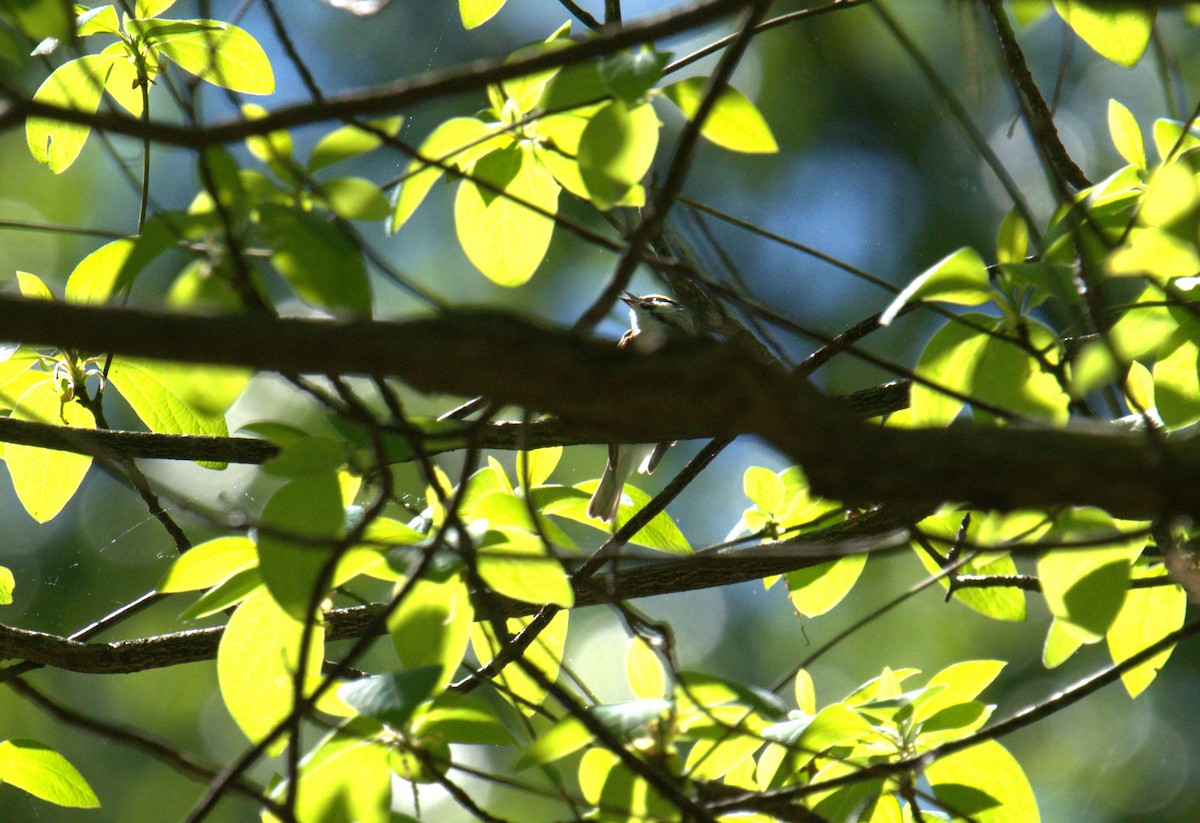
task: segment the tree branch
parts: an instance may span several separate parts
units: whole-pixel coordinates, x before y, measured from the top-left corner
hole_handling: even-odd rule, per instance
[[[0,298],[0,339],[187,362],[233,365],[296,373],[385,375],[397,377],[419,391],[476,396],[556,415],[572,430],[606,443],[634,437],[639,442],[754,434],[803,466],[816,493],[856,505],[884,503],[923,510],[951,499],[985,510],[1058,505],[1096,505],[1122,517],[1200,515],[1200,444],[1183,439],[1151,444],[1142,435],[1106,428],[1061,430],[1026,427],[953,426],[948,429],[903,430],[864,424],[839,401],[820,395],[809,383],[759,361],[734,342],[691,339],[646,356],[494,311],[458,311],[401,322],[335,321],[238,316],[200,317]]]

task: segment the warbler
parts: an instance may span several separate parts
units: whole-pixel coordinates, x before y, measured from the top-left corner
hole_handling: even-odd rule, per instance
[[[621,338],[618,345],[648,352],[657,349],[669,340],[696,335],[696,321],[686,308],[670,297],[655,294],[639,296],[626,292],[620,298],[629,307],[630,327]],[[599,485],[588,503],[587,516],[611,523],[617,516],[625,483],[635,467],[643,474],[651,474],[673,443],[609,445],[607,462]]]

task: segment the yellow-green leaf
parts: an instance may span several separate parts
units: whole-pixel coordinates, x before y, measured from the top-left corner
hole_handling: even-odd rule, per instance
[[[703,136],[715,144],[732,151],[747,153],[773,153],[778,151],[778,146],[766,120],[750,100],[740,92],[726,85],[720,92],[700,131]],[[686,117],[691,121],[699,107],[708,81],[703,77],[691,77],[663,88],[663,93],[678,106]]]
[[[397,657],[406,670],[437,664],[443,669],[436,688],[439,692],[453,677],[465,654],[474,617],[469,591],[461,576],[453,573],[443,581],[422,578],[414,583],[396,611],[388,619],[388,628]],[[404,587],[405,581],[397,583],[397,592]]]
[[[964,247],[952,253],[920,274],[896,296],[880,317],[880,325],[889,325],[907,303],[919,299],[929,299],[961,305],[979,305],[988,301],[991,297],[986,266],[979,254],[972,248]]]
[[[459,0],[459,8],[461,20],[464,28],[469,30],[478,27],[493,17],[504,5],[507,0]]]
[[[506,135],[493,135],[494,127],[472,117],[458,117],[445,121],[432,131],[422,144],[418,153],[423,157],[459,169],[467,169],[482,157],[511,143],[511,138]],[[413,159],[407,167],[402,186],[397,197],[388,231],[394,233],[408,220],[444,172],[441,166]]]
[[[168,593],[198,590],[213,587],[233,574],[258,563],[254,542],[244,536],[227,536],[214,539],[196,546],[177,558],[157,587],[158,592]]]
[[[138,30],[154,40],[155,47],[182,69],[212,84],[238,92],[261,95],[269,94],[275,91],[274,75],[266,54],[256,40],[244,30],[232,24],[217,20],[194,19],[190,20],[163,20],[141,21]],[[170,31],[173,24],[193,24],[198,30],[178,35],[163,34]]]
[[[989,740],[970,748],[938,759],[924,771],[936,797],[957,815],[968,816],[977,823],[1038,823],[1040,818],[1035,797],[1026,776],[1015,758],[997,742]]]
[[[98,808],[101,804],[85,779],[65,757],[36,741],[25,739],[13,739],[0,742],[0,784],[9,784],[47,802],[70,808]]]
[[[1120,65],[1130,67],[1137,63],[1149,43],[1157,9],[1150,3],[1115,0],[1054,0],[1054,7],[1062,18],[1077,34],[1103,57]]]
[[[1148,588],[1134,588],[1130,590],[1121,609],[1106,635],[1107,644],[1114,663],[1121,663],[1159,641],[1183,625],[1187,604],[1187,595],[1179,585],[1169,584]],[[1122,682],[1131,697],[1136,697],[1153,681],[1173,650],[1172,646],[1144,663],[1122,674]],[[1160,566],[1152,571],[1145,567],[1135,569],[1135,577],[1149,577],[1165,574]]]
[[[109,371],[109,380],[147,426],[153,431],[161,433],[227,436],[228,430],[223,416],[205,414],[188,405],[157,373],[152,363],[122,358],[114,358]]]
[[[621,100],[615,100],[600,108],[591,118],[580,137],[577,157],[579,170],[593,203],[597,208],[606,209],[621,201],[630,189],[639,183],[647,173],[653,160],[658,142],[659,121],[652,106],[647,103],[632,106]]]
[[[113,55],[100,54],[81,57],[64,64],[54,71],[38,89],[33,99],[38,102],[91,114],[96,112],[113,63],[117,58]],[[77,158],[90,132],[90,127],[41,117],[30,117],[26,122],[27,144],[35,160],[47,166],[56,174],[68,169]]]
[[[556,613],[544,629],[526,650],[524,656],[527,661],[534,666],[551,682],[557,679],[567,635],[569,611],[563,610]],[[509,663],[496,678],[501,694],[507,699],[511,699],[518,710],[527,715],[534,714],[546,695],[546,690],[517,665]],[[480,666],[486,666],[494,657],[500,647],[498,640],[488,624],[479,621],[473,625],[471,631],[471,644]],[[510,634],[516,635],[526,626],[531,618],[510,618],[505,627]]]
[[[564,568],[558,560],[548,554],[537,535],[507,529],[505,532],[489,531],[477,548],[477,563],[479,575],[486,584],[497,593],[520,601],[538,604],[551,604],[570,609],[574,604],[574,593]]]
[[[1115,99],[1110,99],[1108,106],[1108,126],[1115,148],[1127,162],[1141,170],[1146,169],[1147,163],[1143,138],[1136,120],[1129,109]]]
[[[380,146],[384,141],[383,134],[393,137],[397,134],[404,119],[400,115],[367,122],[369,130],[356,125],[346,125],[331,132],[320,139],[314,147],[308,162],[308,171],[314,172],[334,164],[362,155]]]
[[[293,679],[298,667],[304,624],[295,620],[280,608],[268,591],[261,590],[247,597],[231,617],[220,642],[217,658],[217,671],[222,697],[232,717],[249,740],[256,743],[291,712],[294,698]],[[318,682],[324,651],[324,629],[319,624],[312,633],[306,671],[306,693]],[[286,744],[288,738],[283,734],[268,749],[269,754],[278,754]]]
[[[515,146],[492,152],[475,163],[471,179],[464,179],[460,185],[455,202],[456,231],[460,244],[470,261],[490,280],[502,286],[518,286],[528,281],[544,258],[553,232],[554,222],[546,213],[556,215],[560,188],[553,178],[535,159],[528,146]],[[488,185],[477,185],[476,180]]]
[[[10,443],[6,445],[4,455],[18,499],[29,514],[40,523],[47,522],[56,516],[76,492],[92,462],[92,456]],[[10,417],[15,420],[26,420],[65,426],[62,436],[70,438],[70,429],[95,429],[95,420],[92,413],[73,400],[63,403],[52,380],[45,380],[32,386],[18,401]]]

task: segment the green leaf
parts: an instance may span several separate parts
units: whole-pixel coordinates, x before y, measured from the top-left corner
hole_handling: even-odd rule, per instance
[[[16,275],[21,296],[27,299],[48,300],[52,301],[55,299],[51,290],[41,278],[31,273],[21,271],[17,271]]]
[[[4,455],[17,497],[30,516],[40,523],[45,523],[54,518],[74,495],[92,463],[92,456],[10,443],[5,446]],[[12,420],[25,420],[82,429],[96,429],[94,415],[77,402],[61,400],[52,380],[44,380],[35,384],[21,396],[10,415]],[[70,428],[63,428],[63,436],[70,437]]]
[[[455,202],[456,231],[460,244],[470,261],[489,279],[500,285],[514,287],[527,282],[545,257],[555,224],[549,216],[557,213],[560,188],[549,173],[537,162],[528,146],[516,146],[491,152],[474,164],[472,179],[464,179],[459,187]]]
[[[61,41],[69,41],[75,28],[75,16],[71,6],[61,0],[19,0],[5,4],[4,11],[14,19],[18,26],[31,40],[39,41],[45,38],[54,38]]]
[[[1007,662],[999,660],[967,660],[948,666],[931,677],[926,685],[927,691],[914,701],[912,716],[914,722],[921,722],[954,705],[973,701],[1000,673]],[[944,687],[939,690],[931,688],[936,686]]]
[[[214,539],[196,546],[177,558],[156,588],[158,592],[169,593],[205,589],[216,585],[238,571],[256,565],[258,561],[254,543],[248,538],[241,536],[227,536]]]
[[[511,143],[511,138],[505,135],[495,135],[495,128],[475,118],[459,117],[442,122],[426,139],[418,150],[421,156],[432,161],[438,161],[456,169],[467,169],[482,157]],[[406,169],[402,186],[397,197],[388,232],[395,233],[408,220],[444,172],[441,166],[413,158]]]
[[[263,590],[250,595],[234,612],[221,638],[217,658],[217,674],[224,702],[238,726],[250,741],[258,742],[291,712],[294,698],[293,681],[298,665],[304,625],[281,609],[269,592]],[[324,628],[318,624],[312,634],[307,661],[305,693],[309,692],[319,681],[321,664],[324,654]],[[287,735],[281,735],[266,751],[274,756],[282,751],[287,742]]]
[[[240,603],[256,591],[264,589],[261,573],[257,563],[234,573],[217,584],[181,613],[180,618],[186,621],[197,620],[228,609]]]
[[[67,281],[65,296],[67,302],[82,304],[104,304],[113,292],[119,276],[137,245],[134,238],[122,238],[105,244],[86,256],[78,263]]]
[[[353,124],[344,126],[327,134],[319,140],[312,150],[307,166],[310,173],[367,153],[379,147],[384,141],[379,132],[395,138],[403,122],[403,116],[396,115],[391,117],[368,121],[369,130]]]
[[[952,253],[922,273],[898,294],[880,316],[879,325],[886,326],[890,324],[907,303],[920,299],[935,300],[954,304],[974,306],[987,302],[994,297],[989,285],[986,265],[978,253],[969,247],[964,247]]]
[[[174,434],[192,434],[225,437],[229,434],[223,415],[209,415],[195,409],[187,403],[157,374],[153,362],[114,357],[109,372],[108,379],[144,423],[154,432]]]
[[[151,18],[156,17],[166,11],[175,4],[176,0],[136,0],[134,17],[139,18]]]
[[[624,198],[631,188],[640,182],[649,170],[658,144],[659,121],[651,105],[647,103],[632,107],[621,100],[615,100],[601,107],[591,118],[580,137],[577,159],[580,173],[594,205],[602,210],[610,208]]]
[[[657,655],[644,640],[635,637],[631,639],[626,652],[625,666],[626,678],[635,696],[642,699],[656,698],[661,699],[667,692],[666,674],[661,661]]]
[[[1174,429],[1186,427],[1200,420],[1200,350],[1192,341],[1184,341],[1168,354],[1159,356],[1153,368],[1153,392],[1150,398],[1155,401],[1151,406],[1143,405],[1143,409],[1156,408],[1161,419],[1168,428]]]
[[[462,23],[465,29],[469,30],[478,27],[493,17],[504,5],[507,0],[459,0],[459,10]]]
[[[1134,229],[1131,233],[1129,242],[1117,249],[1106,262],[1105,271],[1112,276],[1150,277],[1156,281],[1191,276],[1200,270],[1200,254],[1194,242],[1182,238],[1171,231],[1154,227]]]
[[[866,554],[857,554],[844,557],[838,560],[819,564],[787,573],[785,577],[789,590],[789,600],[799,613],[808,617],[815,617],[827,613],[847,596],[859,578],[867,560]]]
[[[91,114],[96,112],[116,56],[103,54],[84,56],[68,62],[58,68],[43,82],[34,95],[34,101]],[[56,174],[61,173],[71,166],[77,158],[90,132],[89,126],[58,121],[49,118],[29,117],[26,122],[26,135],[28,147],[35,160],[47,166]]]
[[[419,738],[435,737],[450,743],[458,743],[488,745],[512,745],[514,741],[512,735],[496,715],[496,710],[486,701],[475,696],[444,692],[436,698],[428,709],[420,711],[412,724],[412,733]]]
[[[1043,663],[1047,669],[1056,668],[1072,656],[1084,644],[1078,634],[1064,627],[1065,621],[1058,618],[1053,618],[1046,637],[1043,650]]]
[[[489,531],[480,542],[477,552],[478,575],[495,592],[510,598],[540,605],[551,604],[570,609],[574,604],[574,592],[561,562],[549,555],[539,536],[511,530],[505,532]]]
[[[567,635],[569,611],[562,610],[557,612],[543,630],[525,651],[524,659],[534,666],[551,682],[557,679]],[[526,716],[534,715],[546,696],[546,691],[518,665],[509,664],[496,677],[501,694]],[[471,626],[471,645],[480,666],[486,666],[495,656],[499,643],[489,624],[478,622]],[[507,631],[514,635],[520,632],[532,618],[511,618],[506,623]]]
[[[374,183],[363,178],[348,177],[330,179],[316,185],[316,197],[319,202],[344,219],[373,221],[386,219],[392,210],[388,200]]]
[[[0,742],[0,784],[8,783],[40,799],[60,806],[72,808],[99,808],[100,802],[82,775],[61,755],[37,741],[25,739],[14,739]]]
[[[874,733],[872,725],[858,712],[839,702],[825,707],[814,716],[806,716],[765,727],[761,733],[763,738],[795,747],[805,754],[814,756],[834,746],[854,743]]]
[[[368,677],[346,683],[339,688],[339,696],[362,715],[380,720],[394,729],[404,729],[416,708],[433,693],[441,674],[441,666],[425,666],[396,673]]]
[[[149,39],[156,50],[186,71],[212,84],[238,92],[260,95],[271,94],[275,89],[274,76],[266,54],[256,40],[242,28],[219,20],[193,19],[189,20],[127,20],[127,29]]]
[[[1037,823],[1040,819],[1034,794],[1023,771],[1012,755],[997,742],[988,740],[970,748],[938,759],[927,768],[925,773],[937,799],[957,815],[966,816],[978,823]]]
[[[1113,662],[1119,664],[1161,640],[1167,635],[1183,626],[1187,604],[1187,596],[1180,586],[1171,584],[1147,588],[1131,588],[1121,609],[1105,636]],[[1130,697],[1136,697],[1150,685],[1173,651],[1172,646],[1144,663],[1121,674],[1122,681]],[[1160,567],[1141,566],[1135,569],[1135,579],[1161,575],[1165,572]]]
[[[740,92],[730,86],[725,86],[720,92],[706,120],[700,130],[701,135],[715,144],[732,151],[747,153],[774,153],[778,151],[778,146],[767,122],[751,101]],[[663,93],[678,106],[689,120],[693,119],[703,98],[708,79],[703,77],[691,77],[663,88]]]
[[[517,456],[516,476],[521,488],[527,492],[531,488],[543,485],[550,476],[560,461],[563,451],[562,446],[558,446],[519,452]]]
[[[989,336],[982,342],[969,379],[967,394],[982,401],[1028,417],[1061,425],[1066,423],[1069,413],[1070,398],[1055,375],[1044,370],[1040,362],[1015,343],[1001,337]],[[1052,363],[1058,360],[1058,339],[1052,331],[1032,321],[1026,321],[1024,341],[1041,352],[1043,357]],[[1004,332],[1003,321],[997,321],[996,332]]]
[[[389,749],[366,730],[355,728],[363,721],[353,721],[343,728],[332,733],[301,763],[299,774],[300,786],[295,813],[297,820],[331,823],[399,823],[390,811],[392,796],[392,777],[388,764]],[[277,783],[271,794],[274,799],[281,800],[287,787],[287,781]],[[278,818],[264,813],[263,823],[278,823]]]
[[[1077,34],[1103,57],[1122,66],[1130,67],[1137,63],[1150,40],[1156,11],[1152,5],[1134,0],[1054,0],[1054,7],[1061,17]]]
[[[965,402],[936,390],[933,386],[940,386],[963,393],[967,392],[969,380],[988,338],[982,329],[991,327],[993,319],[981,314],[967,314],[960,318],[961,322],[949,322],[936,332],[920,356],[915,371],[916,375],[932,384],[914,381],[910,396],[911,416],[914,425],[945,426],[956,418]]]
[[[633,103],[641,99],[654,85],[662,75],[662,71],[670,60],[671,54],[657,52],[647,43],[634,49],[609,56],[602,60],[600,66],[601,74],[606,85],[616,96],[628,103]]]
[[[342,535],[344,520],[340,487],[334,473],[320,473],[292,480],[277,490],[264,507],[258,542],[261,575],[272,595],[282,608],[296,620],[303,621],[326,593],[316,591],[319,575],[330,559],[335,541]],[[289,539],[292,535],[304,540]]]
[[[644,527],[629,540],[631,544],[674,554],[692,554],[692,548],[673,519],[664,511],[657,515]],[[545,504],[544,512],[565,517],[593,528],[605,528],[602,523],[586,516],[586,503],[599,483],[594,480],[579,484],[572,489],[559,489],[557,501]],[[631,504],[622,503],[612,528],[617,531],[642,508],[650,502],[651,496],[627,482],[623,495],[631,500]],[[535,501],[546,498],[535,495]]]
[[[136,369],[143,375],[150,375],[168,393],[200,420],[194,424],[201,428],[182,432],[223,436],[228,432],[224,414],[244,390],[253,373],[250,369],[130,358],[124,357],[119,359],[125,369]],[[186,413],[182,412],[181,422],[189,419]]]
[[[549,763],[567,756],[589,744],[596,737],[578,718],[568,715],[538,735],[521,753],[513,765],[513,771],[520,771],[529,767]]]
[[[1100,549],[1051,551],[1039,559],[1037,568],[1047,606],[1056,617],[1062,620],[1064,629],[1075,634],[1085,642],[1094,642],[1104,635],[1122,608],[1129,588],[1131,560],[1140,552],[1140,547],[1118,547]]]
[[[388,618],[388,630],[399,661],[407,670],[432,665],[439,667],[440,675],[436,685],[439,690],[449,683],[464,658],[474,618],[474,611],[467,586],[460,574],[452,574],[441,580],[423,578],[415,581],[395,612]],[[395,589],[398,593],[406,584],[402,580]]]
[[[1108,126],[1115,148],[1126,161],[1140,170],[1144,170],[1148,167],[1144,143],[1137,121],[1127,107],[1114,99],[1110,99],[1108,105]]]
[[[15,578],[10,569],[0,565],[0,605],[11,605],[13,601],[13,593],[16,587]]]
[[[263,463],[262,468],[264,473],[278,477],[296,478],[314,474],[323,474],[334,473],[346,463],[346,452],[342,443],[331,437],[303,436],[287,444],[280,453]]]
[[[271,262],[304,302],[322,308],[345,311],[358,315],[369,315],[371,310],[371,292],[367,273],[360,250],[346,233],[336,225],[313,214],[288,207],[267,203],[258,207],[264,235],[272,248]]]
[[[1014,208],[1007,214],[1002,222],[998,235],[997,248],[997,259],[1000,264],[1022,264],[1029,250],[1029,241],[1030,237],[1028,225],[1018,210]]]
[[[786,491],[784,483],[781,477],[768,469],[758,466],[751,466],[745,472],[743,478],[743,489],[746,497],[763,511],[770,514],[777,513],[783,506]]]

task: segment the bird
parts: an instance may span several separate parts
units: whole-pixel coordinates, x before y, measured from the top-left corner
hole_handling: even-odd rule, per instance
[[[638,351],[647,352],[656,350],[668,341],[693,336],[697,333],[695,321],[690,311],[673,298],[657,294],[639,296],[624,291],[620,298],[629,308],[630,327],[621,338],[618,345],[623,348],[631,346]],[[625,483],[635,467],[643,474],[651,474],[673,443],[653,444],[609,444],[607,462],[599,484],[588,503],[587,510],[588,517],[611,523],[617,516]]]

